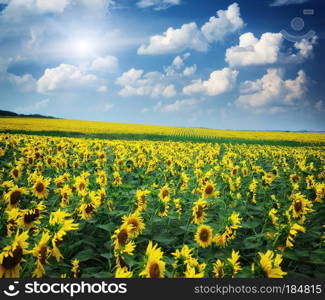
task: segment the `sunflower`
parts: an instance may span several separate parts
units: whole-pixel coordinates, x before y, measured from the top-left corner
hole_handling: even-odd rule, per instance
[[[150,192],[149,190],[137,190],[136,192],[137,210],[140,211],[146,210],[147,205],[147,201],[146,196],[151,193]]]
[[[93,215],[95,211],[99,206],[100,204],[100,200],[94,191],[91,191],[86,199],[86,197],[83,198],[82,203],[79,208],[79,216],[82,218],[80,219],[86,220],[90,219]]]
[[[19,209],[15,208],[14,208],[10,210],[6,210],[7,216],[8,214],[7,221],[7,235],[8,237],[12,236],[13,233],[16,232],[17,227],[18,225],[18,221],[17,223],[19,216]]]
[[[158,215],[161,217],[167,217],[168,215],[169,209],[170,207],[169,202],[170,198],[165,198],[162,202],[160,199],[159,204],[159,210]]]
[[[16,182],[19,181],[20,178],[22,174],[22,168],[21,166],[17,166],[11,170],[10,173],[11,178]]]
[[[72,266],[73,266],[71,270],[73,273],[73,278],[79,278],[81,274],[79,266],[79,260],[75,259],[72,262]]]
[[[175,262],[173,263],[174,273],[173,277],[178,278],[200,278],[204,277],[204,269],[205,271],[206,264],[199,264],[198,259],[194,258],[192,253],[193,249],[189,248],[188,245],[183,245],[183,246],[181,250],[177,249],[172,255],[174,256]]]
[[[167,184],[165,185],[160,189],[159,194],[159,199],[163,202],[170,198],[170,194],[171,192]]]
[[[24,254],[28,253],[27,249],[28,245],[27,239],[29,238],[27,231],[25,231],[20,234],[17,232],[12,242],[8,246],[4,247],[0,255],[0,278],[18,278],[20,274],[20,263],[22,260]]]
[[[49,223],[50,231],[53,233],[51,242],[52,246],[51,255],[55,257],[58,262],[63,257],[58,247],[59,243],[63,241],[64,236],[70,231],[79,229],[78,228],[78,224],[74,223],[74,220],[69,218],[72,215],[59,209],[57,211],[53,212],[50,214]]]
[[[223,269],[225,264],[219,259],[213,264],[213,273],[214,273],[216,278],[223,278],[224,276],[224,269]]]
[[[36,266],[32,276],[38,278],[42,278],[45,273],[45,271],[44,266],[49,253],[48,244],[49,241],[51,237],[50,237],[49,233],[45,232],[43,232],[40,240],[31,251],[32,255],[36,258],[35,265]]]
[[[87,177],[86,179],[84,176],[79,176],[75,178],[75,187],[79,196],[83,196],[86,195],[87,191],[88,183]]]
[[[231,266],[233,271],[232,276],[233,278],[241,269],[242,271],[242,267],[240,266],[239,259],[240,258],[239,251],[235,252],[233,249],[232,252],[231,257],[227,259]]]
[[[295,245],[293,245],[294,239],[298,233],[298,231],[303,232],[303,233],[306,232],[306,229],[302,226],[296,223],[292,225],[289,230],[289,233],[286,240],[286,247],[291,248]]]
[[[279,218],[276,215],[278,211],[276,210],[278,209],[272,208],[269,212],[269,214],[268,214],[271,219],[273,225],[276,227],[278,226],[278,222],[277,224]]]
[[[99,177],[96,178],[96,182],[101,186],[99,187],[103,187],[107,185],[107,176],[105,172],[106,171],[101,170],[97,172],[97,176]]]
[[[69,203],[69,196],[70,198],[73,194],[72,190],[69,185],[65,184],[60,190],[61,199],[60,206],[63,208],[67,207]]]
[[[8,210],[12,210],[10,209],[15,208],[18,206],[19,202],[21,199],[22,195],[26,195],[28,194],[28,190],[25,188],[20,188],[16,185],[13,186],[9,188],[11,189],[6,193],[4,195],[4,199],[8,204]]]
[[[35,207],[34,208],[28,209],[24,209],[20,211],[20,216],[18,220],[18,222],[19,226],[24,227],[31,228],[36,225],[40,225],[40,218],[42,218],[41,212],[42,213],[46,208],[46,207],[41,200],[41,202],[37,204],[34,202],[31,204]]]
[[[115,278],[132,278],[133,274],[133,272],[128,270],[127,267],[122,267],[124,268],[117,267],[116,271],[115,272]]]
[[[148,278],[162,278],[164,277],[165,269],[165,263],[162,259],[163,255],[163,253],[160,248],[159,249],[157,244],[156,243],[153,247],[151,241],[149,241],[146,252],[146,262],[144,270],[138,275],[141,276]]]
[[[316,197],[315,202],[323,203],[323,199],[325,194],[325,183],[316,183],[314,187],[315,189]]]
[[[200,225],[197,230],[195,236],[195,240],[198,244],[200,247],[205,248],[211,245],[212,241],[212,229],[210,226],[206,225]]]
[[[131,232],[133,228],[133,225],[131,224],[127,224],[123,223],[114,233],[112,236],[114,247],[114,251],[119,250],[125,248],[128,244],[129,241],[131,237]]]
[[[193,207],[192,210],[192,223],[198,224],[202,224],[204,221],[206,214],[206,213],[204,210],[207,205],[207,203],[205,200],[199,199],[199,200],[195,202]]]
[[[122,219],[123,223],[127,225],[132,225],[132,228],[129,233],[130,235],[130,237],[134,238],[138,236],[144,230],[145,226],[143,219],[139,213],[140,212],[136,212],[127,216],[123,216]]]
[[[213,196],[216,188],[215,189],[215,184],[214,184],[210,182],[206,183],[206,184],[203,189],[203,198],[205,198]]]
[[[290,207],[289,206],[288,212],[292,212],[291,213],[294,218],[298,218],[303,223],[305,219],[305,215],[310,212],[311,212],[315,211],[312,209],[313,205],[311,201],[308,200],[305,196],[300,193],[296,193],[292,196],[293,200]]]
[[[182,209],[181,200],[178,198],[173,200],[175,207],[175,209],[178,215],[181,216],[182,212]]]
[[[32,188],[33,194],[36,198],[41,199],[46,199],[48,196],[48,187],[50,183],[50,181],[49,179],[45,179],[42,177],[37,177]]]
[[[119,171],[115,171],[114,173],[113,171],[114,182],[113,180],[113,185],[121,185],[122,183],[122,179],[120,175]]]
[[[259,262],[265,274],[268,278],[284,278],[282,277],[288,273],[282,271],[280,265],[282,261],[282,255],[278,254],[274,255],[276,254],[271,250],[267,250],[267,252],[265,253],[259,252],[260,260]]]

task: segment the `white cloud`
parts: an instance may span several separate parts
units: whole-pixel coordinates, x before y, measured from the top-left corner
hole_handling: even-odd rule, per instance
[[[172,84],[171,84],[167,86],[163,89],[162,96],[166,98],[170,98],[176,95],[177,93],[174,85]]]
[[[238,71],[227,68],[223,68],[225,69],[215,71],[210,74],[210,78],[206,81],[198,80],[193,81],[190,85],[184,87],[183,92],[185,95],[200,94],[211,96],[219,95],[230,90],[234,87],[237,77]]]
[[[25,114],[33,114],[41,112],[43,109],[47,107],[50,102],[50,99],[44,99],[27,106],[22,106],[18,107],[15,109],[18,113]]]
[[[192,49],[197,51],[204,52],[208,50],[208,44],[205,38],[197,26],[193,21],[192,23],[182,25],[181,28],[175,29],[172,27],[168,28],[162,35],[155,35],[150,38],[149,45],[141,45],[137,52],[139,54],[164,54],[181,52],[187,49]]]
[[[180,56],[176,56],[173,61],[172,65],[177,69],[179,69],[184,65],[184,61],[183,60]]]
[[[210,43],[216,41],[222,41],[225,36],[236,31],[240,29],[245,25],[240,15],[240,9],[238,3],[233,3],[225,10],[218,10],[216,13],[217,17],[211,17],[208,22],[203,25],[201,29],[202,32],[206,38]]]
[[[108,90],[107,86],[103,85],[103,86],[98,87],[96,91],[99,92],[104,93],[108,91]]]
[[[38,80],[37,84],[37,88],[38,92],[43,93],[61,90],[68,90],[81,89],[98,86],[99,82],[98,78],[95,75],[87,73],[76,66],[67,64],[60,64],[59,66],[51,69],[46,69],[42,77]]]
[[[167,82],[166,77],[159,72],[150,72],[146,73],[142,70],[138,70],[133,68],[128,71],[124,73],[116,80],[116,84],[123,86],[118,95],[126,97],[134,95],[141,96],[148,96],[153,98],[163,96],[161,97],[169,98],[175,96],[177,93],[174,85]]]
[[[299,71],[295,79],[283,79],[284,75],[283,71],[280,69],[268,69],[266,74],[261,78],[255,81],[245,81],[241,87],[241,94],[235,102],[236,106],[252,109],[256,111],[261,111],[275,112],[284,111],[291,107],[296,107],[299,103],[299,101],[307,89],[307,80],[306,75],[303,70]]]
[[[231,67],[238,66],[262,65],[280,63],[298,63],[304,61],[304,60],[313,56],[313,48],[317,41],[317,36],[315,36],[310,39],[303,39],[299,42],[294,43],[292,51],[294,53],[287,53],[281,52],[284,39],[282,33],[274,33],[268,32],[261,35],[260,39],[256,38],[253,33],[249,32],[248,33],[242,34],[239,39],[239,45],[231,47],[226,50],[225,60]]]
[[[281,33],[272,33],[268,32],[263,34],[260,39],[256,38],[253,33],[249,32],[248,33],[242,34],[239,39],[239,45],[227,49],[225,59],[227,63],[231,66],[244,66],[253,65],[270,64],[274,63],[278,60],[280,49],[282,42],[283,38]]]
[[[99,57],[97,58],[90,64],[89,69],[89,70],[94,72],[109,73],[114,73],[118,71],[119,65],[118,58],[117,58],[114,56],[107,56],[103,57]]]
[[[155,105],[153,110],[162,112],[167,113],[183,112],[185,111],[192,110],[198,107],[199,104],[205,100],[202,99],[185,99],[181,100],[177,100],[173,103],[165,105],[160,101]]]
[[[136,3],[139,8],[146,8],[151,7],[155,10],[163,10],[169,8],[169,7],[181,4],[181,0],[141,0]]]
[[[58,0],[54,1],[42,0],[10,0],[6,8],[4,9],[3,14],[7,17],[17,19],[15,18],[20,18],[26,15],[30,15],[50,13],[58,13],[56,14],[62,13],[71,2],[71,0]]]
[[[325,112],[325,104],[323,100],[320,100],[316,102],[314,106],[317,111],[321,112]]]
[[[298,4],[302,4],[307,2],[310,0],[275,0],[269,5],[272,6],[280,6],[285,5]]]
[[[137,51],[138,54],[159,54],[178,53],[188,49],[195,50],[201,52],[205,52],[208,50],[209,42],[220,41],[227,35],[241,28],[244,24],[244,23],[240,16],[239,7],[237,3],[234,3],[225,10],[221,10],[217,11],[217,17],[211,17],[209,21],[203,25],[200,30],[195,22],[184,24],[179,28],[175,29],[173,27],[169,27],[162,35],[155,35],[151,37],[148,45],[142,44]]]
[[[185,67],[185,69],[183,71],[183,75],[186,76],[190,76],[194,74],[196,72],[197,68],[196,64],[193,65],[189,67]]]
[[[36,86],[36,81],[31,74],[25,74],[21,76],[14,75],[14,74],[9,73],[7,74],[9,82],[13,83],[24,91],[27,92],[31,92],[35,90]]]

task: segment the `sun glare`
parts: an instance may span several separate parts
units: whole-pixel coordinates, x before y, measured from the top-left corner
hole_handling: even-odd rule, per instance
[[[76,53],[83,56],[87,55],[91,55],[95,48],[92,41],[83,39],[81,40],[77,40],[73,43],[73,47]]]

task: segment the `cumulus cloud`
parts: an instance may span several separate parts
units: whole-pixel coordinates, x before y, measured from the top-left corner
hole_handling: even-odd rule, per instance
[[[134,95],[139,96],[148,96],[153,98],[161,96],[167,98],[174,97],[177,93],[175,87],[173,84],[168,83],[165,76],[159,72],[150,72],[146,73],[142,70],[138,70],[133,68],[128,71],[124,73],[116,80],[116,84],[120,85],[123,88],[119,91],[119,95],[125,97]]]
[[[69,7],[73,7],[87,12],[88,15],[92,15],[105,14],[107,10],[115,4],[115,2],[111,0],[48,0],[9,0],[6,7],[2,12],[5,17],[12,19],[18,20],[27,16],[32,16],[46,14],[50,13],[53,14],[61,14],[65,12]]]
[[[198,99],[193,98],[189,99],[177,100],[173,103],[164,105],[162,101],[160,101],[154,106],[153,110],[156,111],[167,113],[183,112],[185,111],[192,110],[198,107],[200,103],[204,101],[203,99]]]
[[[11,0],[6,7],[3,12],[4,15],[10,18],[17,18],[22,17],[26,15],[42,14],[49,13],[56,13],[58,14],[63,12],[66,8],[73,0],[58,0],[54,1],[42,0]]]
[[[248,33],[242,34],[239,39],[239,45],[227,49],[225,59],[227,63],[231,66],[244,66],[253,65],[270,64],[275,63],[278,59],[281,46],[283,38],[281,33],[270,33],[270,32],[262,34],[260,39],[256,38],[253,33],[249,32]]]
[[[310,0],[275,0],[269,5],[272,6],[279,6],[295,4],[302,4],[307,2]]]
[[[154,9],[155,10],[163,10],[167,9],[172,6],[179,5],[181,4],[181,0],[141,0],[136,3],[139,8],[146,8],[150,7]]]
[[[107,56],[103,57],[99,57],[94,60],[94,62],[93,60],[89,66],[89,70],[94,72],[107,73],[114,73],[118,71],[119,65],[118,58],[114,56]]]
[[[142,44],[137,51],[138,54],[159,54],[178,53],[188,49],[195,50],[201,52],[206,52],[208,49],[209,43],[222,40],[227,35],[241,28],[244,24],[244,23],[240,16],[240,12],[238,4],[234,3],[227,8],[227,10],[221,10],[217,11],[217,17],[211,17],[209,21],[203,25],[200,30],[195,22],[184,24],[179,28],[174,29],[173,27],[169,27],[162,35],[155,35],[150,38],[149,44]]]
[[[218,10],[216,13],[217,17],[214,16],[210,18],[208,22],[203,25],[201,29],[202,32],[206,38],[210,43],[212,42],[219,41],[223,40],[225,36],[236,31],[240,29],[245,25],[240,15],[240,9],[238,3],[234,3],[229,6],[227,10]]]
[[[261,78],[255,81],[245,81],[241,87],[241,94],[235,102],[235,106],[252,109],[256,111],[267,112],[274,112],[285,111],[289,108],[296,107],[307,89],[307,80],[305,72],[302,70],[299,71],[295,79],[284,79],[284,72],[280,69],[271,68],[267,70],[267,73]]]
[[[43,93],[55,91],[65,90],[65,91],[77,89],[81,89],[93,87],[98,87],[99,79],[93,74],[88,73],[76,66],[67,64],[60,64],[58,67],[46,69],[42,77],[38,80],[37,84],[37,88],[38,92]]]
[[[164,54],[181,52],[187,49],[195,50],[201,52],[205,52],[208,48],[208,44],[205,38],[197,26],[193,21],[192,23],[182,25],[181,28],[175,29],[172,27],[168,28],[162,35],[155,35],[151,37],[148,45],[141,45],[137,52],[139,54]]]
[[[50,102],[50,99],[42,99],[44,100],[37,101],[33,103],[30,105],[24,106],[20,106],[15,109],[18,113],[27,114],[33,114],[41,112],[43,109],[47,107]]]
[[[184,71],[183,69],[183,75],[186,76],[190,76],[194,74],[196,72],[197,68],[196,64],[193,65],[188,67],[185,67]]]
[[[223,68],[225,69],[215,71],[210,74],[210,78],[206,81],[202,81],[201,79],[193,81],[190,85],[184,87],[183,92],[185,95],[200,94],[211,96],[215,96],[231,90],[234,86],[236,82],[238,71],[227,68]]]
[[[231,67],[238,66],[263,65],[278,63],[298,63],[304,61],[304,60],[313,56],[313,50],[317,40],[317,36],[315,36],[310,39],[302,39],[301,41],[294,43],[291,53],[280,52],[282,51],[284,39],[282,33],[274,33],[268,32],[261,35],[260,39],[256,38],[253,33],[250,32],[242,34],[239,39],[239,45],[231,47],[226,50],[225,60]]]
[[[21,89],[26,92],[31,92],[35,90],[36,86],[36,81],[31,74],[25,74],[21,76],[14,75],[14,74],[9,73],[7,74],[9,82],[17,86]]]

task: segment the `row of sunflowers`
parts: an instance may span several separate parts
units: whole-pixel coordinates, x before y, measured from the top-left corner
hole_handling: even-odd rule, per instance
[[[325,156],[322,146],[294,147],[235,144],[107,140],[47,137],[7,134],[0,134],[0,277],[142,277],[146,278],[179,277],[193,278],[202,277],[323,277],[325,273],[325,222],[324,207],[325,185]]]

